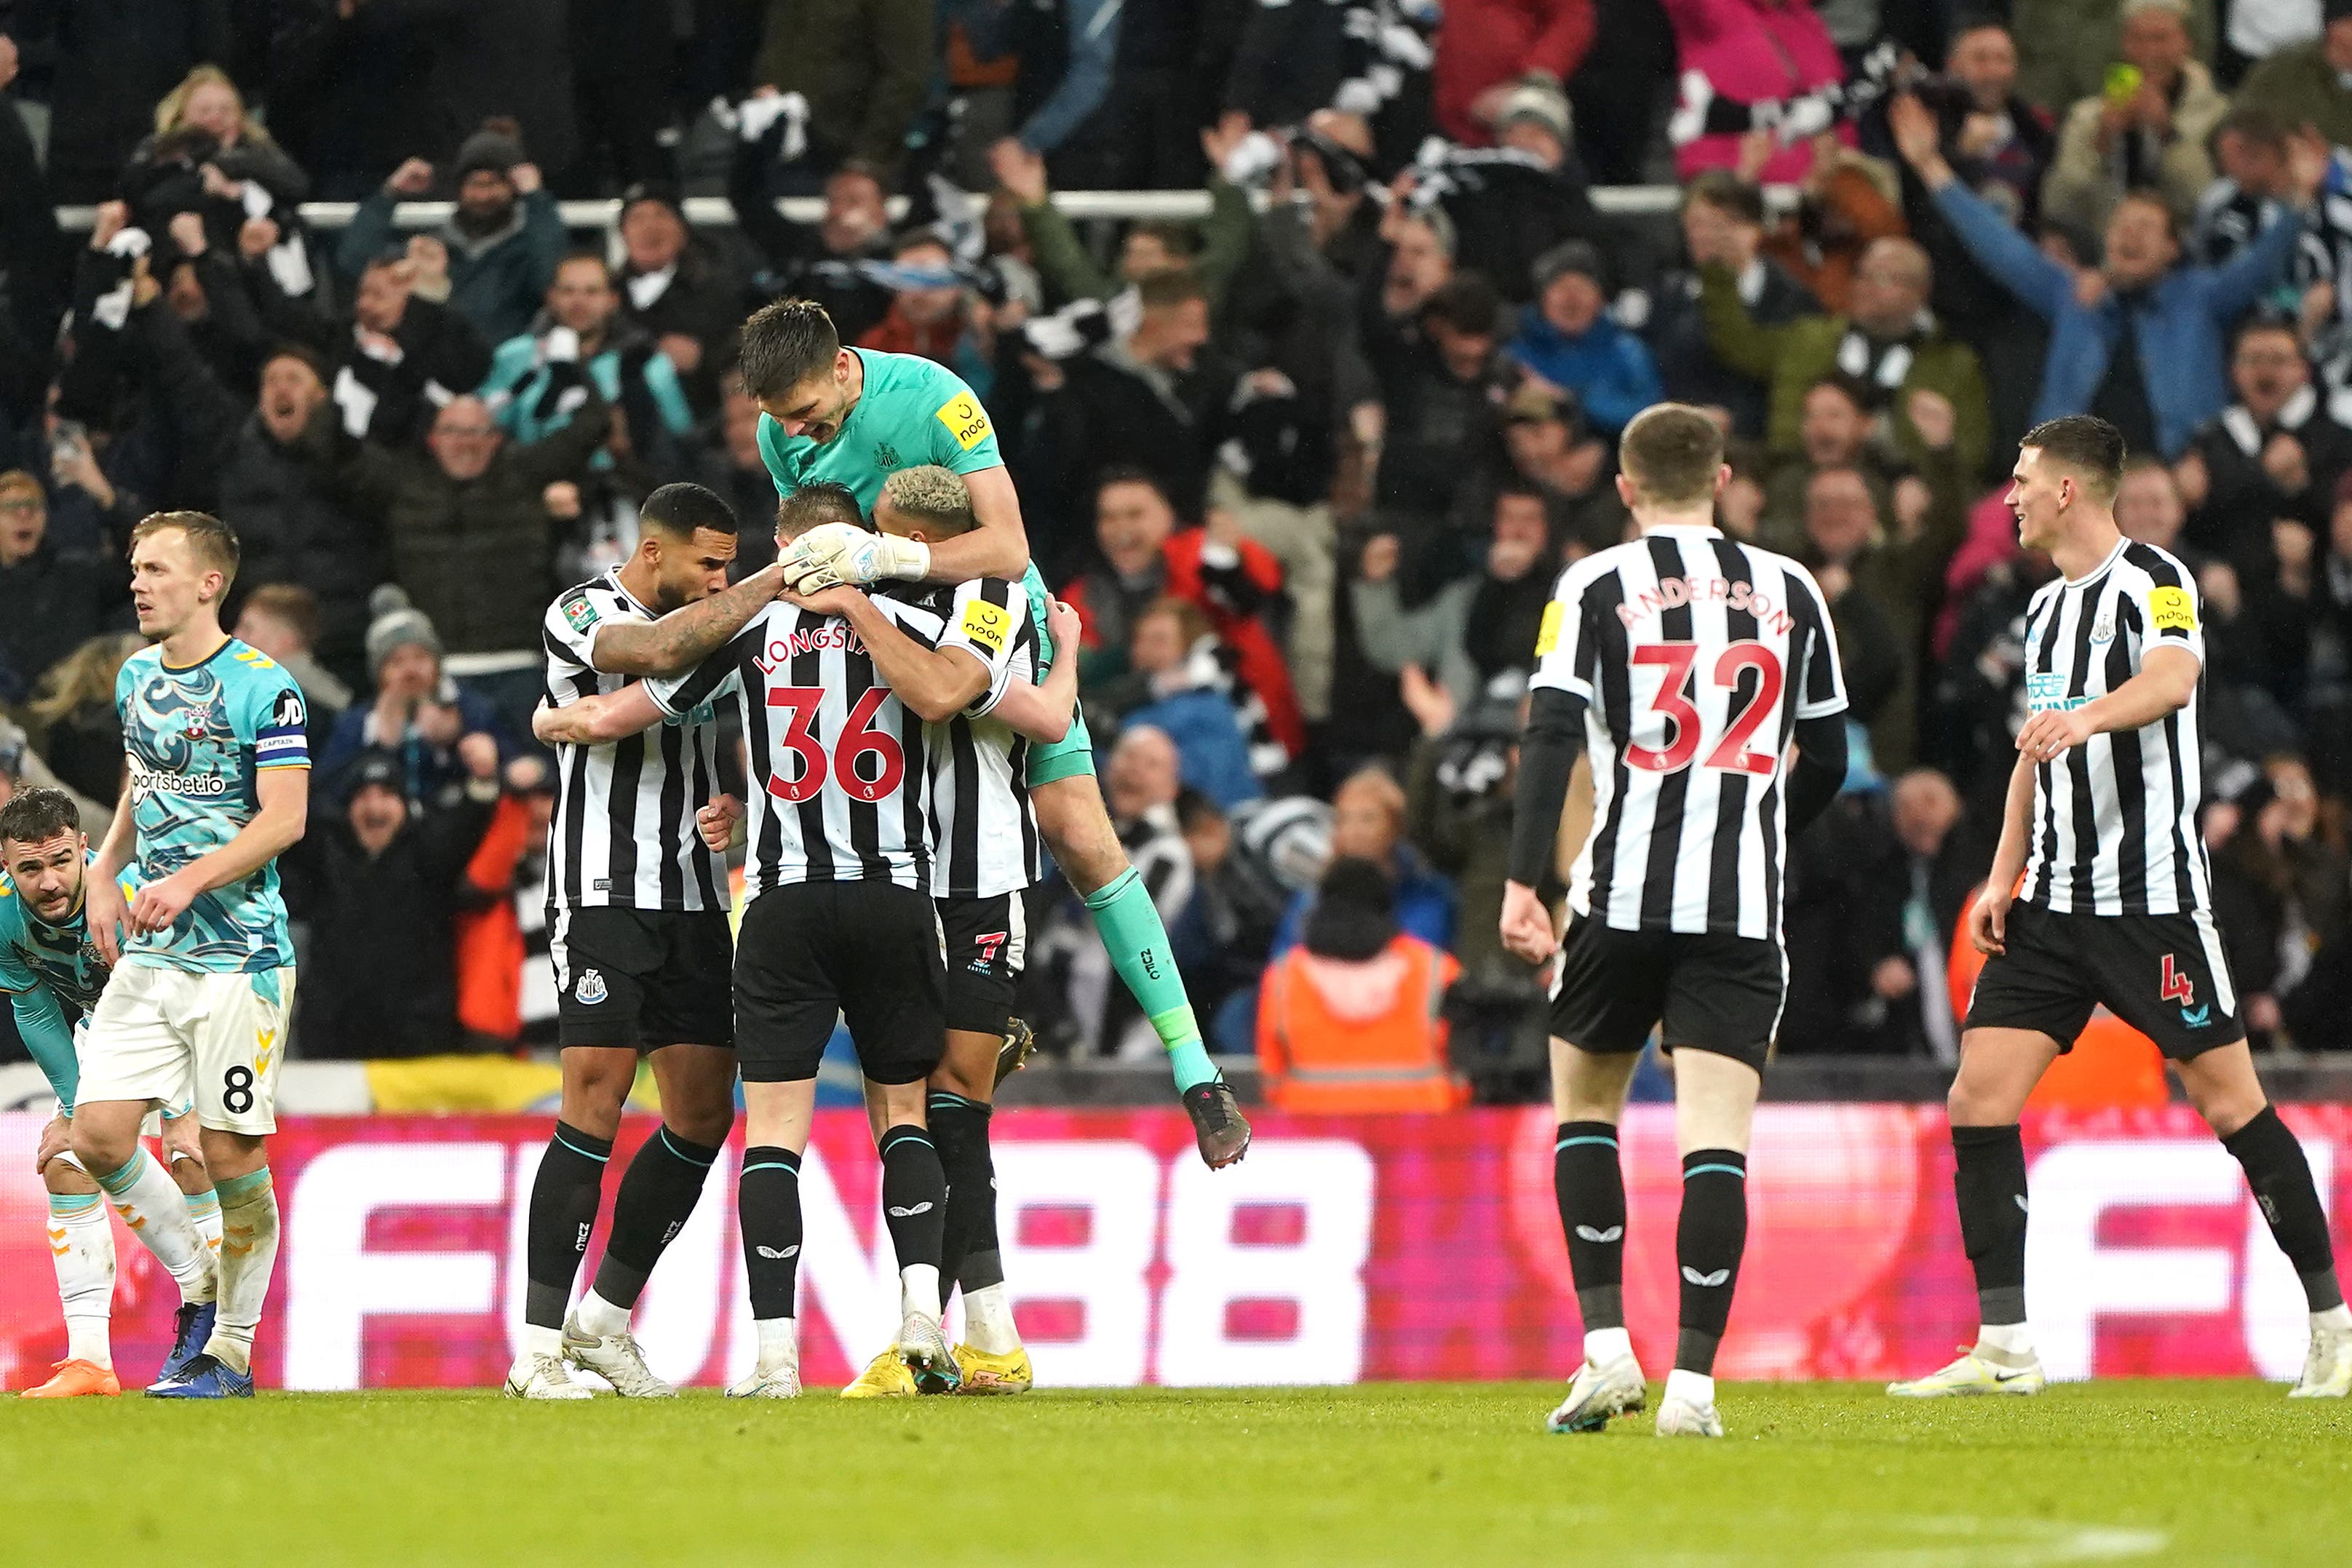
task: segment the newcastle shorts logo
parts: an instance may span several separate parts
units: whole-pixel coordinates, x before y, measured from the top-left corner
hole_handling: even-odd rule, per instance
[[[583,972],[574,988],[574,998],[583,1005],[593,1005],[601,1003],[608,995],[607,988],[598,969],[589,968]]]

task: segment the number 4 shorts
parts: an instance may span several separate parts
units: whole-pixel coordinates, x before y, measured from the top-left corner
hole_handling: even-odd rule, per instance
[[[80,1039],[78,1104],[141,1100],[156,1108],[176,1108],[192,1101],[201,1127],[253,1135],[275,1132],[274,1090],[296,987],[293,967],[252,973],[193,972],[127,962],[117,967]]]

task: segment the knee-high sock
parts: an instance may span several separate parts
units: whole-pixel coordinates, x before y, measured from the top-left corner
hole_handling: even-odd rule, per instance
[[[781,1146],[761,1145],[747,1148],[739,1179],[740,1228],[751,1303],[759,1336],[761,1370],[776,1370],[780,1359],[794,1351],[792,1324],[795,1312],[796,1275],[803,1232],[799,1182],[800,1157]]]
[[[1180,1092],[1215,1080],[1216,1075],[1173,958],[1164,925],[1139,873],[1130,866],[1117,879],[1084,900],[1118,975],[1137,1001],[1170,1054],[1171,1067]]]
[[[1747,1222],[1745,1155],[1727,1149],[1704,1149],[1686,1154],[1683,1161],[1684,1189],[1677,1232],[1677,1260],[1681,1281],[1676,1370],[1711,1376],[1715,1356],[1727,1325],[1744,1246]]]
[[[68,1343],[68,1358],[84,1361],[110,1370],[110,1312],[116,1273],[116,1259],[107,1207],[99,1194],[48,1194],[47,1239],[53,1260]]]
[[[525,1333],[527,1346],[546,1354],[556,1352],[573,1283],[601,1204],[601,1186],[612,1144],[559,1121],[537,1171],[528,1216]]]
[[[183,1194],[191,1222],[216,1265],[221,1247],[222,1228],[221,1207],[216,1190],[209,1188],[200,1193]]]
[[[241,1374],[249,1371],[250,1354],[273,1270],[279,1240],[279,1214],[269,1169],[265,1166],[246,1176],[224,1178],[215,1184],[222,1210],[223,1232],[217,1317],[205,1352]]]
[[[184,1197],[155,1157],[142,1145],[124,1166],[111,1174],[94,1176],[127,1228],[175,1279],[184,1301],[202,1303],[215,1300],[215,1280],[212,1256],[191,1220]]]
[[[899,1268],[902,1286],[902,1312],[940,1314],[940,1260],[946,1216],[947,1183],[938,1151],[928,1133],[911,1124],[895,1124],[885,1131],[879,1142],[885,1214]]]
[[[989,1138],[992,1107],[943,1091],[930,1092],[928,1119],[946,1174],[949,1192],[941,1270],[942,1290],[960,1284],[964,1296],[966,1339],[974,1348],[991,1354],[1008,1354],[1021,1345],[1007,1300],[997,1223],[995,1186]]]
[[[1998,1126],[1955,1126],[1950,1129],[1956,1161],[1955,1188],[1964,1247],[1976,1274],[1981,1327],[2011,1330],[2024,1325],[2024,1258],[2028,1218],[2026,1172],[2020,1128],[2014,1124]]]
[[[1586,1333],[1623,1328],[1622,1266],[1626,1209],[1616,1126],[1601,1122],[1569,1122],[1558,1125],[1555,1147],[1555,1194],[1570,1258],[1580,1316]]]
[[[580,1325],[585,1332],[604,1336],[622,1333],[656,1261],[693,1212],[719,1150],[682,1138],[665,1124],[642,1145],[627,1166],[616,1197],[607,1246],[589,1295],[580,1303]]]
[[[2273,1107],[2266,1105],[2252,1120],[2221,1141],[2242,1166],[2258,1204],[2282,1251],[2287,1256],[2305,1290],[2309,1310],[2315,1313],[2342,1306],[2345,1301],[2337,1278],[2326,1211],[2322,1207],[2305,1155]]]

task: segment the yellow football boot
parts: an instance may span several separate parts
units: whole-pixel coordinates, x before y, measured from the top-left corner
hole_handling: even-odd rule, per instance
[[[841,1390],[840,1397],[846,1399],[868,1398],[913,1397],[918,1392],[914,1376],[893,1346],[877,1354],[855,1381]]]
[[[959,1344],[953,1352],[953,1358],[962,1374],[963,1382],[959,1392],[969,1395],[1012,1395],[1027,1391],[1033,1386],[1034,1372],[1024,1346],[1004,1354],[984,1354],[968,1344]]]

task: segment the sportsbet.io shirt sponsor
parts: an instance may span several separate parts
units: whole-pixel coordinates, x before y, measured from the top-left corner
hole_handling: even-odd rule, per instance
[[[289,673],[255,649],[231,638],[205,661],[183,670],[164,664],[159,646],[143,649],[127,660],[118,678],[116,698],[127,750],[136,839],[135,857],[143,881],[158,881],[230,841],[258,810],[257,778],[261,770],[308,767],[307,714],[301,693]],[[274,861],[245,878],[198,895],[172,928],[130,939],[125,962],[202,972],[263,972],[292,964],[294,956]]]

